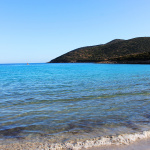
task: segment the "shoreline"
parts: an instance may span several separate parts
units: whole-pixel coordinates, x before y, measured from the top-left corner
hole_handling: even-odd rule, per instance
[[[75,150],[119,150],[150,150],[150,129],[149,131],[145,131],[132,134],[124,134],[116,136],[114,136],[98,137],[93,139],[79,140],[78,142],[72,141],[64,143],[52,143],[50,139],[45,141],[43,140],[37,140],[33,141],[32,139],[24,140],[10,140],[9,142],[1,140],[0,143],[0,149],[3,150],[17,150],[15,149],[22,150],[62,150],[68,150],[66,149]]]
[[[100,146],[88,148],[84,148],[78,149],[79,148],[71,149],[69,150],[150,150],[150,138],[147,139],[144,139],[140,140],[140,139],[134,142],[129,144],[130,145],[114,145],[104,146]],[[3,150],[17,150],[15,149],[22,150],[43,150],[41,149],[46,150],[58,150],[54,148],[49,148],[49,144],[39,143],[38,142],[36,143],[28,142],[23,144],[18,142],[19,143],[4,145],[0,145],[0,149]]]
[[[81,150],[150,150],[150,138],[146,138],[148,139],[140,139],[134,142],[129,144],[130,145],[112,145],[108,146],[94,147],[86,149],[85,148]]]

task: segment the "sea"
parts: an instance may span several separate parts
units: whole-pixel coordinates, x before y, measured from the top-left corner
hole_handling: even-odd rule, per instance
[[[0,67],[0,145],[14,144],[19,141],[21,143],[31,142],[34,143],[46,143],[45,146],[50,149],[77,149],[88,148],[96,146],[116,144],[128,144],[132,141],[150,137],[150,65],[130,64],[109,64],[87,63],[45,63],[33,64],[1,64]]]

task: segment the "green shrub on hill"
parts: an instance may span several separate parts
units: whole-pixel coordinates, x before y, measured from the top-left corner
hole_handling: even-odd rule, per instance
[[[91,46],[79,48],[71,51],[54,59],[49,62],[52,63],[60,63],[79,62],[93,62],[110,61],[114,61],[118,62],[125,61],[133,61],[140,60],[144,61],[146,60],[150,60],[150,37],[139,37],[141,38],[136,38],[128,40],[123,40],[117,39],[102,45]]]

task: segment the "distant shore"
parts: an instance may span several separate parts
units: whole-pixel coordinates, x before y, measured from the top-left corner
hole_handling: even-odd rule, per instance
[[[107,63],[128,64],[150,64],[150,37],[138,37],[140,38],[135,38],[127,40],[117,39],[111,41],[107,43],[98,45],[82,47],[69,51],[69,52],[55,58],[48,62],[51,63],[94,63],[98,62],[103,63]]]
[[[150,60],[143,61],[139,60],[140,61],[136,60],[138,61],[105,61],[97,62],[95,63],[102,64],[150,64]]]
[[[136,60],[133,61],[112,61],[106,60],[106,61],[92,62],[50,62],[53,63],[59,63],[57,64],[62,63],[66,64],[71,63],[89,63],[102,64],[150,64],[150,60],[144,60],[146,61],[138,60],[134,61]]]

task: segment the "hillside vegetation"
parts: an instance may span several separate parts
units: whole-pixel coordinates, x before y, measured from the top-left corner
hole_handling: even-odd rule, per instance
[[[81,62],[87,62],[112,63],[149,63],[150,61],[150,37],[138,37],[140,38],[136,38],[128,40],[124,40],[118,39],[114,40],[102,45],[91,46],[79,48],[71,51],[54,59],[49,62],[52,63],[62,63]]]

